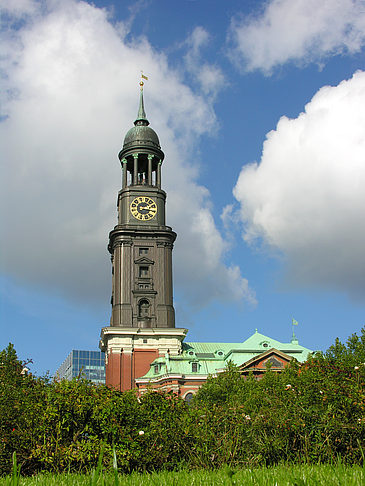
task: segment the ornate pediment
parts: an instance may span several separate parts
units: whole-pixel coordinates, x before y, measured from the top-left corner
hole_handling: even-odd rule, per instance
[[[274,348],[272,348],[260,354],[259,354],[241,365],[240,370],[241,372],[246,373],[251,370],[256,371],[260,371],[264,372],[267,368],[267,365],[269,365],[273,371],[278,371],[283,370],[286,365],[293,359],[293,357],[285,353]]]
[[[154,264],[154,261],[149,259],[150,258],[145,257],[141,257],[137,259],[134,262],[134,263],[139,264]]]

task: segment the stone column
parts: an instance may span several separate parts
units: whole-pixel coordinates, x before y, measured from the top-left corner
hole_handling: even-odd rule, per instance
[[[121,296],[121,325],[127,327],[133,327],[133,317],[131,297],[132,295],[132,278],[131,274],[132,270],[131,265],[132,257],[131,259],[132,249],[132,240],[123,240],[121,250],[121,265],[122,263],[120,288]]]
[[[165,296],[166,292],[165,287],[165,283],[166,283],[164,275],[165,271],[165,266],[164,249],[165,243],[162,241],[157,241],[157,256],[156,260],[157,266],[156,272],[157,280],[156,282],[158,290],[158,304],[165,304]]]
[[[157,327],[168,327],[172,328],[175,327],[175,321],[173,304],[172,283],[172,243],[165,241],[157,241],[157,260],[159,263],[157,271],[158,275],[157,286],[158,284],[157,307]]]
[[[165,243],[164,253],[165,263],[165,271],[164,275],[165,279],[166,299],[166,305],[171,306],[173,305],[173,293],[172,289],[173,285],[172,276],[172,251],[173,245],[170,243]]]
[[[148,176],[147,183],[148,185],[152,185],[152,163],[153,155],[148,155]]]
[[[138,183],[138,153],[134,153],[133,155],[134,161],[133,182],[133,185],[137,185]]]
[[[122,162],[122,168],[123,176],[122,185],[122,189],[124,189],[127,185],[127,161],[124,157],[121,162]]]
[[[132,327],[133,325],[133,315],[131,301],[131,254],[132,240],[124,240],[122,241],[117,241],[114,246],[114,293],[112,314],[113,316],[113,326]]]
[[[111,298],[112,310],[115,302],[115,278],[114,259],[114,252],[111,256],[112,274],[112,294]],[[113,325],[113,312],[112,312],[110,325]]]
[[[114,247],[113,255],[114,263],[113,286],[114,294],[113,298],[112,315],[112,321],[114,326],[120,326],[121,318],[120,312],[121,308],[121,290],[120,286],[121,280],[121,242],[118,242]]]
[[[156,178],[156,186],[159,188],[161,188],[161,161],[158,161],[157,167]]]

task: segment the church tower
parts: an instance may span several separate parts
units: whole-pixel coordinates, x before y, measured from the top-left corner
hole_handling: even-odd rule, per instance
[[[135,388],[135,379],[144,375],[149,369],[150,363],[160,356],[168,354],[177,355],[181,352],[181,344],[188,330],[175,328],[175,314],[173,304],[172,251],[176,233],[165,222],[166,193],[161,189],[161,169],[164,158],[156,132],[150,127],[144,110],[143,87],[143,79],[140,83],[140,97],[138,114],[133,127],[127,132],[119,158],[122,169],[122,187],[117,196],[118,223],[110,233],[108,249],[111,255],[112,267],[112,313],[110,325],[102,329],[100,347],[106,354],[106,384],[121,390]]]

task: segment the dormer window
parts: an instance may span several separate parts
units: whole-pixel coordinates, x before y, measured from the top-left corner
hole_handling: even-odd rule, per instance
[[[192,365],[192,372],[194,373],[198,372],[198,364],[197,362],[193,362]]]
[[[159,364],[155,364],[154,367],[154,373],[157,374],[158,374],[160,370],[160,366]]]
[[[267,348],[269,347],[269,342],[267,341],[262,341],[260,344],[262,347]]]

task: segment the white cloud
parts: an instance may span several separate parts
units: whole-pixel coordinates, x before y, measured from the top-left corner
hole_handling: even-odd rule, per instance
[[[324,86],[305,107],[305,111],[295,119],[281,118],[275,130],[269,133],[264,144],[261,161],[243,167],[233,194],[241,204],[240,214],[245,226],[244,239],[252,243],[258,238],[268,245],[283,252],[287,258],[290,280],[298,285],[316,285],[326,288],[340,290],[356,298],[364,298],[365,294],[365,189],[365,72],[358,72],[349,80],[344,81],[335,87]]]
[[[37,0],[11,0],[13,1],[5,0],[0,0],[0,7],[3,14],[12,15],[13,19],[26,17],[28,15],[33,14],[38,11],[40,5]]]
[[[211,299],[252,298],[247,283],[236,268],[228,268],[223,262],[225,243],[215,226],[210,210],[209,192],[197,183],[197,168],[186,163],[200,136],[213,130],[216,122],[212,105],[183,84],[176,73],[170,69],[166,57],[156,52],[144,37],[126,42],[127,27],[121,23],[116,27],[109,22],[107,12],[85,2],[66,0],[42,2],[42,11],[33,8],[34,2],[17,3],[16,18],[29,16],[13,29],[11,22],[3,31],[3,71],[7,97],[4,101],[5,117],[0,125],[0,140],[5,168],[1,193],[7,237],[2,237],[3,271],[21,282],[45,288],[80,301],[105,301],[110,291],[110,264],[106,249],[108,233],[116,223],[115,202],[121,178],[117,156],[126,132],[132,125],[138,109],[138,78],[141,67],[150,77],[144,98],[148,117],[159,135],[166,158],[163,167],[163,186],[168,192],[168,221],[179,234],[174,255],[176,272],[175,282],[191,301],[203,305]]]
[[[270,0],[259,15],[245,19],[233,19],[229,35],[233,48],[231,56],[236,63],[248,71],[259,69],[268,74],[276,67],[291,61],[303,64],[320,61],[327,56],[346,52],[353,53],[359,52],[365,43],[365,4],[363,0]]]
[[[204,94],[213,96],[213,99],[223,87],[226,81],[222,70],[216,65],[203,61],[201,53],[201,50],[208,45],[211,40],[210,34],[202,27],[198,26],[193,31],[186,41],[186,43],[188,50],[184,58],[186,69],[195,79],[200,86]]]

